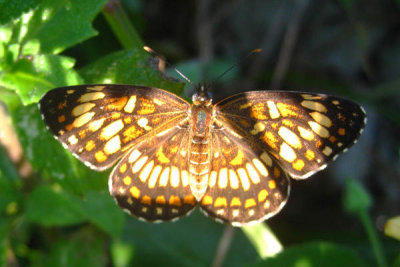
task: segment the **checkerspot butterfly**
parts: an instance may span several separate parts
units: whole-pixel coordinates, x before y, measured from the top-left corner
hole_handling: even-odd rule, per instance
[[[91,168],[99,171],[109,168],[119,160],[109,179],[109,191],[122,209],[139,218],[152,222],[172,220],[187,214],[197,206],[208,215],[219,221],[238,226],[260,222],[279,212],[285,204],[289,195],[289,175],[295,179],[303,179],[322,169],[340,153],[348,149],[358,138],[366,123],[366,115],[361,106],[351,101],[322,94],[280,91],[255,91],[237,94],[213,104],[205,86],[199,86],[191,104],[176,95],[161,89],[131,85],[96,84],[56,88],[46,93],[41,99],[39,105],[45,124],[54,136],[81,161]]]

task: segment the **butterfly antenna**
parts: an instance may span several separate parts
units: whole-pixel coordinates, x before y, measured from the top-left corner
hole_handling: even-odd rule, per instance
[[[149,47],[148,46],[144,46],[143,49],[152,55],[158,58],[164,62],[165,62],[165,64],[173,69],[179,76],[185,80],[190,84],[193,86],[194,86],[193,82],[176,68],[174,66],[164,59],[164,57],[159,54]]]
[[[234,64],[217,77],[212,83],[214,83],[223,77],[226,73],[230,72],[233,68],[237,68],[236,67],[241,65],[251,56],[256,53],[258,53],[262,52],[262,49],[260,48],[258,48],[251,51],[251,52]]]

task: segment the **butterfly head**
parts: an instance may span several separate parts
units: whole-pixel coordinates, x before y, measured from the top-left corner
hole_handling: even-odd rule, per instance
[[[210,106],[212,102],[212,96],[208,89],[209,89],[206,85],[202,84],[197,87],[196,93],[193,94],[192,99],[193,104],[197,106],[203,105],[204,106]]]

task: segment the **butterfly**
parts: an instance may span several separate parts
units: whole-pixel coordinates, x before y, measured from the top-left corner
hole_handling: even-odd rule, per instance
[[[109,177],[109,192],[123,210],[140,219],[155,222],[174,220],[188,214],[197,206],[207,215],[218,221],[237,226],[259,223],[279,212],[288,200],[290,189],[289,176],[295,179],[304,179],[321,170],[340,153],[345,151],[357,141],[366,123],[366,114],[361,106],[349,100],[322,94],[284,91],[252,91],[233,95],[213,105],[207,86],[198,86],[191,103],[165,90],[145,86],[106,84],[97,84],[56,88],[46,93],[39,101],[39,108],[47,128],[75,157],[94,170],[101,171],[109,168],[119,161]]]

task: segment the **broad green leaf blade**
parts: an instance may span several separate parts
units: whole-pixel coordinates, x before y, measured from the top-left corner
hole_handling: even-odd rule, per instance
[[[111,236],[115,238],[119,237],[122,231],[124,224],[125,218],[123,213],[118,207],[111,197],[107,191],[102,193],[90,191],[87,195],[83,206],[89,220],[107,233]]]
[[[40,55],[34,56],[31,60],[27,59],[21,59],[11,68],[13,69],[7,71],[0,76],[0,85],[8,89],[17,91],[22,100],[24,105],[35,103],[39,100],[42,94],[51,89],[60,86],[77,84],[81,83],[81,79],[78,75],[72,68],[74,64],[74,60],[65,56],[49,55]]]
[[[0,2],[0,25],[5,24],[18,17],[24,12],[27,12],[28,10],[33,8],[37,6],[40,1],[38,0],[31,0],[29,1],[25,0],[4,0]]]
[[[22,26],[25,30],[21,32],[26,33],[20,39],[24,45],[33,40],[38,40],[40,44],[40,49],[41,53],[59,53],[67,48],[85,40],[97,34],[91,25],[94,18],[101,10],[107,0],[87,0],[83,1],[77,0],[61,0],[57,1],[51,0],[43,0],[37,9],[26,14],[21,17]]]
[[[205,216],[198,209],[186,217],[182,218],[175,222],[169,222],[157,224],[143,222],[131,217],[127,220],[125,232],[121,235],[122,242],[136,245],[132,266],[211,266],[214,259],[218,244],[223,232],[225,225],[216,222]],[[242,232],[236,228],[235,232],[227,254],[224,261],[224,266],[236,267],[255,262],[259,258],[256,252]],[[156,257],[149,255],[158,255]]]
[[[62,191],[57,191],[48,186],[39,186],[30,195],[27,203],[26,212],[27,219],[32,222],[34,222],[44,226],[66,226],[81,223],[87,220],[87,216],[82,206],[82,201],[78,198],[72,195]]]
[[[151,57],[141,49],[133,49],[131,50],[126,50],[113,53],[104,57],[84,68],[80,72],[80,73],[87,83],[110,83],[131,84],[155,87],[165,89],[179,95],[183,89],[183,84],[171,80],[157,70],[156,70],[150,65]]]
[[[39,263],[33,266],[58,266],[62,267],[77,266],[81,267],[94,266],[99,267],[104,266],[108,266],[108,262],[106,249],[107,245],[105,236],[93,230],[93,228],[83,227],[76,231],[66,237],[59,237],[56,242],[52,243],[49,254],[47,253],[43,263]]]
[[[355,267],[360,266],[364,266],[359,257],[351,250],[331,243],[323,242],[316,242],[314,243],[306,243],[301,245],[297,245],[286,248],[283,252],[279,253],[276,257],[263,260],[252,266],[256,266],[260,267],[264,266],[268,266],[293,267],[291,266],[302,267],[322,266],[326,267],[349,266]]]
[[[274,234],[270,228],[264,222],[259,224],[250,226],[246,226],[241,228],[246,235],[249,239],[260,256],[262,258],[271,257],[282,251],[283,247],[279,240]]]
[[[385,226],[384,231],[386,235],[396,239],[400,241],[400,216],[396,216],[396,217],[391,218],[386,222]]]
[[[54,139],[54,138],[45,127],[40,115],[36,103],[28,106],[18,106],[13,109],[9,109],[14,125],[26,156],[35,170],[41,172],[45,177],[49,177],[61,185],[67,191],[81,194],[90,190],[103,190],[106,188],[108,172],[99,173],[91,170],[82,163],[73,157],[70,152],[64,149],[60,143]]]

